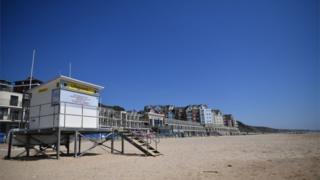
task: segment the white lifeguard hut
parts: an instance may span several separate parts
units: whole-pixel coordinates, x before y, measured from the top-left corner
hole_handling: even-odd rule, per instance
[[[100,92],[104,87],[97,85],[72,78],[65,76],[60,76],[46,83],[29,90],[31,96],[29,112],[29,129],[62,128],[80,128],[84,129],[93,128],[99,128],[99,100]]]

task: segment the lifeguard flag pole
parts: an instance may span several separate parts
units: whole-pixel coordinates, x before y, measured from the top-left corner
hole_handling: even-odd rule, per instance
[[[33,50],[32,64],[31,67],[30,77],[29,80],[30,78],[29,83],[29,89],[31,89],[32,81],[33,73],[34,63],[36,50],[34,48]]]

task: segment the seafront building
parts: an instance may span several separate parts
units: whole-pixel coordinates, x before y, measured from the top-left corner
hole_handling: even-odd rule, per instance
[[[138,130],[141,129],[147,129],[148,127],[148,123],[145,122],[141,113],[134,111],[126,111],[125,115],[125,123],[123,127],[130,129]]]
[[[169,136],[186,137],[184,136],[203,136],[207,135],[206,130],[204,126],[197,122],[181,120],[173,119],[172,120],[168,120],[166,125],[167,131],[163,130],[165,133],[164,135]]]
[[[100,125],[102,128],[107,127],[120,127],[122,124],[122,116],[120,116],[124,113],[124,109],[115,109],[114,107],[105,105],[100,103],[99,106],[99,119]]]
[[[149,124],[150,127],[156,127],[160,128],[164,126],[164,123],[165,115],[156,111],[152,109],[148,110],[150,111],[144,112],[145,117],[145,121]]]
[[[235,135],[240,133],[236,126],[237,124],[233,117],[232,118],[233,121],[227,120],[229,126],[224,126],[224,118],[223,114],[220,110],[208,108],[208,105],[190,105],[183,107],[175,107],[172,105],[148,105],[150,106],[145,106],[144,110],[145,112],[152,111],[164,114],[165,116],[165,122],[164,126],[158,129],[163,133],[161,134],[179,136],[216,135]],[[170,118],[174,116],[176,118]]]
[[[33,78],[30,85],[30,76],[28,79],[16,81],[13,83],[9,81],[5,80],[0,80],[0,132],[7,133],[11,129],[16,128],[20,128],[24,127],[27,123],[28,115],[28,111],[27,107],[30,99],[29,95],[25,92],[31,88],[33,88],[42,84],[42,81]]]
[[[228,127],[238,127],[237,123],[235,119],[232,114],[225,114],[224,116],[223,114],[224,125]]]
[[[175,118],[173,119],[181,120],[185,120],[187,119],[186,114],[186,107],[174,107],[173,112],[174,112],[174,116]]]
[[[224,126],[223,115],[221,111],[217,109],[212,109],[213,119],[213,125],[217,127],[221,127]]]
[[[148,127],[146,122],[144,119],[143,114],[140,113],[135,111],[125,111],[125,109],[118,106],[109,106],[102,104],[100,104],[99,117],[99,123],[102,128],[110,127],[114,127],[118,128],[121,127],[131,129],[137,129],[135,130],[141,129],[145,129]]]
[[[212,124],[213,122],[213,117],[212,110],[206,106],[205,105],[201,105],[200,108],[200,118],[201,124]]]
[[[203,106],[201,105],[190,105],[188,106],[187,106],[185,111],[186,111],[187,122],[188,121],[197,122],[201,122],[200,115],[200,106]]]
[[[13,87],[10,81],[0,80],[0,132],[2,132],[7,133],[10,129],[15,128],[17,128],[21,126],[21,124],[23,116],[23,109],[22,104],[23,94],[21,93],[13,92]]]

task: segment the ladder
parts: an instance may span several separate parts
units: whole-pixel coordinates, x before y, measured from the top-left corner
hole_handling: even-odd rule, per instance
[[[159,141],[155,138],[157,137],[150,137],[147,135],[142,135],[142,136],[133,132],[130,130],[126,130],[122,132],[121,131],[121,136],[128,142],[145,154],[147,156],[157,156],[162,154],[157,150],[157,144]],[[151,144],[152,141],[154,141],[156,146],[156,148],[152,147]]]

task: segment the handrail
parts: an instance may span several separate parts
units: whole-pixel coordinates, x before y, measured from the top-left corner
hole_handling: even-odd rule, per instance
[[[139,133],[132,131],[132,134],[135,136],[139,137],[143,139],[143,141],[145,141],[147,148],[148,148],[154,144],[156,146],[154,146],[157,151],[158,144],[160,143],[160,135],[159,137],[158,133],[154,132],[147,132],[147,133],[139,131]]]

